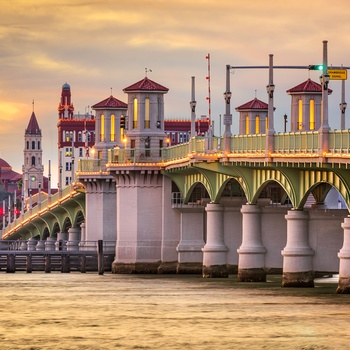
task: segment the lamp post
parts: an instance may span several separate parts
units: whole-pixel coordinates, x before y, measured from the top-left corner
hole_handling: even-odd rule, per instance
[[[269,56],[269,83],[266,87],[266,89],[268,96],[268,123],[266,133],[266,149],[265,153],[266,157],[269,157],[271,152],[273,151],[274,143],[273,145],[274,125],[274,109],[273,104],[274,106],[274,101],[273,97],[274,97],[275,86],[273,83],[273,56],[271,53]]]
[[[340,129],[343,130],[345,129],[345,112],[347,105],[347,104],[345,101],[345,80],[342,80],[341,91],[341,95],[340,112],[341,110],[340,119]]]
[[[232,119],[232,115],[230,109],[230,102],[232,95],[231,91],[230,90],[230,65],[226,65],[226,90],[223,95],[224,95],[225,104],[224,125],[225,125],[224,138],[224,146],[225,152],[229,153],[231,149],[231,138],[232,134],[231,131]]]
[[[287,116],[285,113],[284,118],[284,133],[286,133],[287,125]]]
[[[321,77],[320,75],[320,80],[322,87],[321,115],[321,125],[319,131],[319,156],[323,156],[324,152],[328,152],[329,146],[328,133],[330,129],[328,121],[328,86],[330,78],[328,74],[328,70],[327,47],[327,41],[323,41],[323,69]]]

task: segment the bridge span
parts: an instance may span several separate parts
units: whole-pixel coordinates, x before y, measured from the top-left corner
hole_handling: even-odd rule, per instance
[[[52,236],[69,236],[87,240],[116,240],[116,255],[111,269],[117,273],[201,273],[206,277],[226,277],[230,273],[237,273],[239,281],[264,281],[268,272],[283,272],[283,287],[312,287],[315,273],[340,273],[338,292],[350,292],[350,222],[348,217],[350,205],[350,130],[340,130],[327,132],[327,150],[323,146],[324,136],[315,131],[273,134],[273,148],[267,147],[272,135],[240,135],[227,138],[195,137],[185,144],[157,149],[127,149],[117,148],[109,150],[108,160],[83,160],[79,162],[76,188],[65,189],[61,198],[52,198],[51,203],[42,203],[30,213],[25,214],[3,230],[3,239],[28,239],[35,236],[45,239]],[[326,199],[334,188],[343,205],[342,209],[327,207]]]

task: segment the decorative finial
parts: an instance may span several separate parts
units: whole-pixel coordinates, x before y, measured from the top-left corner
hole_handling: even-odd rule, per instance
[[[111,92],[111,97],[112,95],[112,87],[110,88]]]
[[[32,110],[34,113],[34,100],[33,98],[32,105]]]
[[[255,98],[257,98],[257,90],[255,90]]]
[[[147,72],[152,72],[152,70],[147,68],[145,68],[145,75],[147,78]]]

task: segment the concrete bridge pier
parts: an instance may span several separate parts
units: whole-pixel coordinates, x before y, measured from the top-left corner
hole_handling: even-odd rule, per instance
[[[227,253],[228,249],[224,242],[224,237],[223,216],[224,208],[218,204],[210,203],[206,205],[207,219],[207,241],[203,249],[203,268],[202,273],[203,277],[228,277],[227,258]]]
[[[35,238],[31,237],[32,238],[29,238],[27,245],[27,249],[30,251],[34,251],[36,250],[36,246],[38,242]]]
[[[266,282],[265,259],[266,248],[263,246],[261,234],[261,208],[256,205],[243,205],[241,209],[242,217],[242,243],[240,247],[237,251],[239,255],[238,270],[238,282]]]
[[[203,217],[204,207],[195,207],[191,208],[180,208],[176,209],[181,213],[181,229],[181,236],[180,241],[176,249],[178,253],[178,260],[177,273],[181,274],[186,273],[193,274],[202,273],[203,258],[203,254],[202,250],[205,244],[203,237],[204,228],[203,225]]]
[[[287,242],[286,246],[281,253],[284,257],[283,266],[282,287],[314,287],[314,283],[313,258],[314,252],[309,245],[308,222],[308,213],[302,211],[290,210],[285,217],[287,221]]]
[[[51,236],[50,237],[49,236],[45,242],[45,250],[47,251],[51,251],[55,250],[55,248],[56,238]]]
[[[339,279],[337,291],[338,294],[350,294],[350,217],[344,218],[344,223],[341,225],[344,230],[344,234],[343,245],[341,249],[338,254],[340,260],[339,269]]]
[[[67,250],[70,251],[74,251],[79,250],[80,234],[80,228],[76,227],[72,227],[68,229],[68,235]]]
[[[57,240],[55,244],[56,248],[56,250],[67,250],[67,242],[66,242],[68,239],[68,233],[64,232],[58,232],[57,236]]]

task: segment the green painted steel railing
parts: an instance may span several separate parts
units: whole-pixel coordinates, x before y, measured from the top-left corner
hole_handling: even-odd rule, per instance
[[[164,163],[175,160],[189,157],[193,154],[223,153],[224,138],[212,137],[194,137],[189,142],[169,147],[153,149],[111,149],[108,154],[108,163],[116,164],[157,163]],[[300,132],[280,133],[273,135],[274,143],[274,153],[288,154],[307,153],[316,154],[321,148],[319,144],[319,135],[318,131],[309,131],[307,132]],[[231,137],[230,149],[230,154],[248,154],[261,153],[265,152],[266,146],[266,134],[252,134],[250,135],[236,135]],[[329,152],[334,153],[350,153],[350,130],[333,130],[328,133],[329,141]],[[78,167],[78,172],[95,172],[106,171],[105,165],[107,161],[99,160],[79,160]]]

